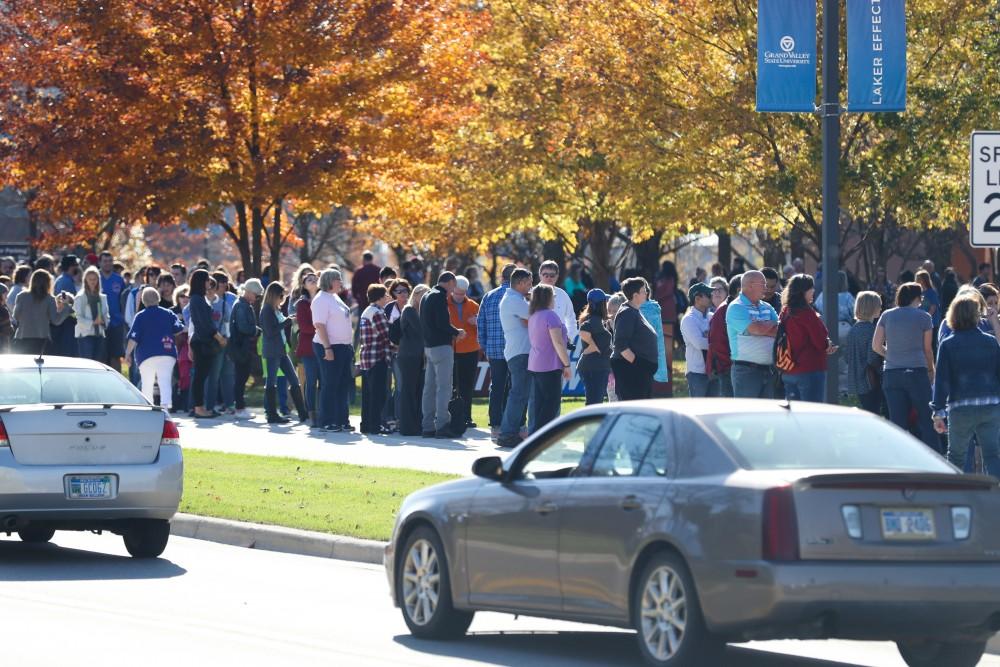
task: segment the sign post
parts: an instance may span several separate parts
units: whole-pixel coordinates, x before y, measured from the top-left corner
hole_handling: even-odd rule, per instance
[[[972,246],[993,248],[1000,247],[1000,132],[974,132],[971,141],[970,217],[970,242]]]
[[[833,344],[839,345],[839,318],[838,313],[839,297],[839,165],[841,126],[839,53],[840,45],[840,0],[824,0],[823,27],[823,65],[822,144],[823,186],[822,254],[824,306],[822,316]],[[838,354],[831,358],[833,371],[827,373],[826,402],[834,404],[838,403],[839,391]]]

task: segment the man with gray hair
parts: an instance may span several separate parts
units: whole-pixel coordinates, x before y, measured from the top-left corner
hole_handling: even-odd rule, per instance
[[[729,305],[725,315],[732,360],[732,378],[734,398],[774,398],[773,346],[778,324],[778,316],[774,308],[763,300],[766,284],[764,273],[757,271],[747,271],[741,278],[741,295]]]

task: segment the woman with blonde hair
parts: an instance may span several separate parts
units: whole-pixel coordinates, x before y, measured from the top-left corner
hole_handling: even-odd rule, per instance
[[[413,288],[407,305],[402,309],[399,320],[400,328],[400,340],[396,357],[397,385],[399,389],[397,397],[397,411],[399,434],[412,436],[421,434],[422,412],[421,408],[423,376],[424,344],[419,313],[422,298],[430,289],[426,284],[418,284]]]
[[[872,348],[872,341],[875,334],[876,322],[881,314],[882,306],[881,296],[875,291],[865,291],[858,294],[855,301],[854,312],[855,322],[845,340],[845,356],[848,366],[848,393],[858,398],[862,408],[875,414],[882,414],[884,401],[881,385],[882,369],[882,359]]]
[[[94,266],[90,266],[83,273],[81,288],[74,300],[74,311],[76,315],[75,331],[78,347],[78,353],[80,357],[98,361],[106,358],[105,342],[106,330],[110,316],[107,298],[102,289],[100,271]]]

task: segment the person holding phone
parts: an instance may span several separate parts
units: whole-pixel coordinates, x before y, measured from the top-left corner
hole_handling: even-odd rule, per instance
[[[826,327],[813,305],[815,290],[814,278],[805,274],[799,274],[792,278],[782,295],[782,310],[779,316],[779,322],[784,325],[793,365],[792,369],[782,371],[786,400],[824,402],[826,385],[828,357],[836,352],[838,347],[832,344]]]

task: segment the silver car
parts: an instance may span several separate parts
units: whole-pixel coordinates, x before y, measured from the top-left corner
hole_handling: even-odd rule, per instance
[[[0,532],[16,532],[25,542],[48,542],[57,530],[109,531],[123,536],[128,553],[137,558],[153,558],[164,552],[169,536],[169,521],[177,511],[182,493],[183,463],[177,427],[161,409],[150,404],[122,375],[99,363],[75,358],[0,355]]]
[[[1000,487],[993,477],[966,476],[907,433],[873,415],[852,409],[813,404],[719,399],[623,402],[590,407],[561,418],[519,446],[504,462],[495,456],[475,462],[473,478],[437,485],[410,495],[404,502],[384,558],[392,595],[413,635],[427,639],[463,636],[478,609],[635,628],[641,653],[649,664],[663,666],[715,665],[725,643],[778,638],[839,638],[894,641],[910,666],[970,667],[980,660],[988,638],[1000,628]]]

